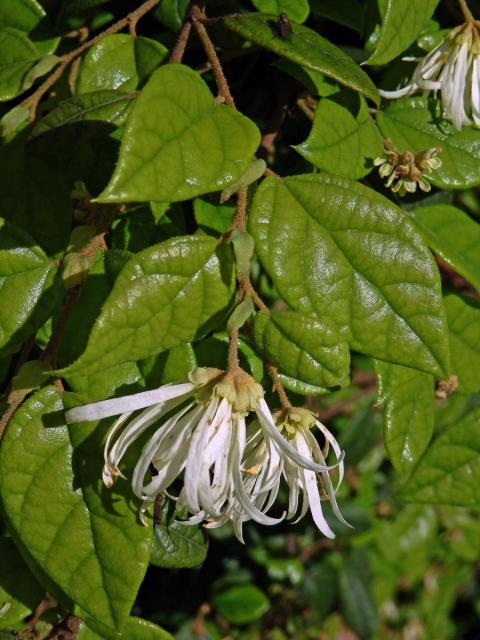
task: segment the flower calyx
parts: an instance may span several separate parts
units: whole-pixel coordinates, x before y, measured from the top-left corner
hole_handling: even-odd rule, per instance
[[[289,407],[273,413],[274,420],[277,426],[288,438],[292,438],[296,433],[298,429],[309,430],[315,426],[316,422],[315,414],[307,409],[295,407]]]

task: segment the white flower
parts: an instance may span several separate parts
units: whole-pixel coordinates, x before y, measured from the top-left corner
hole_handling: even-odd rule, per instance
[[[474,125],[480,128],[480,23],[476,21],[463,24],[454,29],[426,56],[419,61],[413,73],[410,83],[404,87],[395,91],[379,91],[384,98],[398,98],[412,94],[419,90],[426,91],[440,91],[445,116],[453,121],[455,128],[460,129],[464,125]]]
[[[292,519],[298,513],[300,496],[303,494],[301,509],[296,521],[301,520],[310,508],[314,522],[322,533],[329,538],[335,537],[322,512],[321,501],[328,500],[336,517],[346,526],[350,526],[343,518],[337,504],[335,494],[343,478],[344,471],[343,454],[336,440],[326,427],[308,410],[294,407],[275,412],[273,421],[266,420],[263,413],[259,420],[265,439],[271,438],[281,452],[282,460],[283,474],[289,488],[289,504],[287,518]],[[325,442],[324,451],[319,445],[312,431],[315,426],[319,429]],[[325,460],[331,445],[337,460],[333,466],[328,466]],[[336,468],[338,473],[337,488],[334,488],[330,474]]]
[[[242,541],[242,523],[251,519],[266,525],[276,524],[285,517],[273,518],[267,515],[278,494],[282,474],[289,480],[284,464],[301,466],[310,486],[314,473],[326,473],[333,468],[326,465],[321,453],[292,445],[281,435],[263,397],[263,389],[247,374],[241,370],[226,374],[216,369],[197,369],[190,373],[189,383],[164,385],[158,389],[70,409],[65,413],[67,423],[95,420],[121,414],[109,430],[105,447],[104,484],[111,487],[116,476],[123,476],[119,467],[128,449],[151,426],[155,430],[145,445],[133,471],[132,480],[133,491],[143,502],[141,514],[158,495],[167,495],[177,500],[179,508],[186,508],[191,515],[185,524],[204,522],[206,527],[217,527],[231,521],[237,536]],[[183,484],[177,497],[171,495],[171,485],[183,475]],[[247,430],[245,416],[254,411],[257,419]],[[158,471],[157,475],[150,476],[151,465]],[[314,490],[309,488],[309,495],[314,496]],[[321,529],[332,533],[322,524]],[[317,514],[317,506],[311,508]]]

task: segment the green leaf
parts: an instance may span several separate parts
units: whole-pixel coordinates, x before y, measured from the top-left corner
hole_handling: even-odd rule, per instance
[[[432,15],[440,0],[387,0],[386,9],[383,15],[380,37],[375,51],[365,63],[373,65],[388,63],[408,48],[416,39]]]
[[[371,638],[377,626],[377,617],[376,608],[371,595],[365,578],[364,571],[349,559],[342,561],[339,576],[339,590],[341,609],[349,626],[355,631],[362,640]]]
[[[80,358],[63,373],[84,376],[125,363],[143,359],[204,335],[216,326],[229,308],[233,292],[233,267],[231,249],[225,246],[218,246],[216,240],[208,237],[189,236],[175,238],[153,246],[134,256],[121,272],[93,328],[85,351]]]
[[[184,381],[188,379],[188,375],[197,365],[194,349],[190,343],[182,343],[173,348],[158,355],[150,357],[140,363],[140,370],[147,388],[159,387],[168,383]]]
[[[365,11],[359,0],[309,0],[312,13],[316,14],[350,28],[360,33],[363,31],[364,15]]]
[[[44,290],[49,274],[55,268],[52,263],[29,235],[0,218],[0,348],[6,346],[10,341],[15,340],[16,335],[29,319]]]
[[[480,467],[478,463],[480,452],[480,431],[478,427],[480,420],[480,409],[477,408],[449,427],[435,439],[420,461],[407,485],[401,494],[401,498],[409,502],[450,504],[460,506],[477,508],[480,500]]]
[[[154,10],[153,14],[160,22],[163,25],[175,32],[180,30],[184,21],[189,4],[189,0],[163,0]]]
[[[416,152],[435,147],[444,149],[440,155],[442,166],[432,172],[429,178],[433,185],[446,189],[460,189],[480,185],[480,175],[478,168],[480,157],[480,130],[465,126],[458,132],[449,121],[443,119],[441,101],[432,98],[416,97],[391,101],[386,109],[377,113],[377,122],[384,136],[389,139],[398,150]]]
[[[480,305],[473,300],[454,294],[445,296],[444,301],[450,334],[450,343],[452,362],[452,372],[458,377],[459,389],[460,393],[468,394],[480,391]]]
[[[47,158],[34,156],[22,140],[17,141],[18,135],[14,142],[2,146],[0,154],[0,210],[3,217],[28,230],[42,248],[50,255],[63,251],[68,240],[71,228],[72,202],[70,195],[72,181],[66,170],[64,158],[52,156]]]
[[[44,589],[38,583],[21,557],[14,543],[10,538],[2,537],[0,541],[0,556],[1,560],[0,567],[0,609],[8,603],[8,610],[0,618],[0,630],[11,630],[35,609],[44,596]]]
[[[112,635],[111,633],[101,635],[88,626],[85,622],[81,623],[78,633],[75,640],[174,640],[172,636],[163,629],[151,622],[137,617],[129,617],[125,622],[120,633]],[[90,622],[90,626],[97,626]]]
[[[10,0],[9,2],[0,2],[0,28],[11,27],[28,33],[35,28],[45,15],[45,12],[40,4],[35,0]]]
[[[294,78],[308,89],[312,95],[317,95],[321,97],[327,97],[337,93],[341,90],[337,83],[328,78],[325,78],[324,75],[318,72],[301,66],[284,58],[280,58],[271,65],[277,68]]]
[[[379,400],[384,406],[384,437],[385,445],[392,463],[396,470],[402,473],[408,473],[418,461],[426,449],[432,437],[434,426],[434,379],[432,375],[407,367],[376,361],[375,365],[378,377],[379,387]]]
[[[308,384],[298,379],[279,373],[279,377],[280,381],[285,388],[286,389],[300,395],[309,396],[325,395],[329,391],[323,387],[319,387],[314,385]]]
[[[363,98],[360,103],[360,108],[356,116],[352,115],[351,111],[344,106],[328,99],[322,99],[317,106],[313,126],[309,136],[303,144],[293,146],[302,156],[317,167],[328,172],[356,180],[368,174],[373,167],[372,160],[382,154],[383,148],[382,139],[378,130],[369,114],[366,102]]]
[[[117,91],[98,91],[91,93],[87,93],[73,97],[62,102],[53,109],[43,118],[38,121],[33,128],[30,135],[31,138],[47,133],[62,127],[82,122],[99,121],[113,124],[118,127],[124,124],[137,93],[124,93]],[[81,135],[81,130],[75,129],[76,135]],[[59,134],[56,130],[54,135]]]
[[[150,563],[156,566],[166,568],[194,568],[205,560],[208,549],[208,542],[203,531],[200,526],[187,526],[176,521],[168,515],[166,508],[162,516],[162,521],[155,526],[152,542],[152,549]]]
[[[0,102],[9,100],[17,96],[22,90],[23,79],[26,74],[39,58],[39,53],[35,46],[24,33],[16,29],[8,27],[0,28]]]
[[[254,335],[257,346],[273,364],[277,365],[283,373],[313,385],[321,387],[329,387],[342,386],[348,382],[350,370],[350,357],[347,343],[341,338],[337,332],[315,317],[289,311],[274,311],[270,316],[260,313],[256,315],[254,325]]]
[[[227,333],[217,333],[211,336],[193,344],[198,367],[215,367],[222,370],[225,369],[228,356],[229,339]],[[239,354],[240,366],[248,372],[257,382],[261,381],[264,375],[263,362],[262,360],[245,339],[239,338]]]
[[[16,534],[48,577],[53,581],[84,610],[110,627],[118,628],[127,617],[148,564],[152,530],[139,524],[135,508],[131,504],[133,496],[128,483],[118,483],[113,491],[106,490],[101,484],[103,461],[102,442],[104,429],[91,424],[76,425],[69,429],[63,423],[62,398],[56,387],[50,386],[39,391],[29,398],[15,414],[3,439],[0,454],[0,494],[6,515]]]
[[[250,216],[250,231],[255,238],[258,255],[279,293],[294,310],[307,314],[315,314],[334,327],[353,349],[380,359],[413,367],[440,375],[449,367],[448,335],[442,302],[438,272],[432,256],[405,214],[388,200],[366,187],[348,180],[322,174],[289,177],[282,180],[267,178],[257,190]]]
[[[223,20],[227,27],[249,40],[305,67],[317,71],[362,94],[378,103],[379,99],[377,89],[364,71],[360,69],[350,57],[330,42],[309,28],[293,23],[291,36],[287,39],[280,38],[276,26],[277,15],[273,14],[239,14]]]
[[[235,205],[214,203],[202,198],[195,198],[193,202],[194,215],[197,223],[201,228],[209,233],[213,230],[221,234],[226,231],[230,225],[233,215],[235,209]]]
[[[267,612],[270,606],[268,598],[260,589],[253,585],[239,585],[228,588],[214,595],[212,601],[214,606],[220,614],[233,624],[245,624],[259,619]]]
[[[310,11],[308,0],[252,0],[252,4],[260,11],[266,13],[277,14],[283,12],[288,14],[289,19],[302,24],[306,19]]]
[[[171,64],[162,67],[154,72],[135,103],[127,122],[116,169],[107,187],[97,200],[104,202],[153,201],[175,202],[188,199],[200,194],[220,190],[239,179],[247,168],[260,141],[260,134],[253,122],[230,107],[216,102],[206,84],[196,72],[183,65]]]
[[[421,232],[425,240],[432,250],[469,281],[480,291],[480,253],[478,249],[480,245],[480,225],[458,208],[447,204],[434,204],[427,206],[416,208],[410,212],[417,226]]]
[[[120,90],[127,92],[135,90],[141,81],[150,75],[155,68],[165,60],[168,50],[161,43],[141,36],[134,38],[127,34],[114,34],[105,37],[88,51],[80,66],[77,83],[76,92],[80,94],[106,90]]]

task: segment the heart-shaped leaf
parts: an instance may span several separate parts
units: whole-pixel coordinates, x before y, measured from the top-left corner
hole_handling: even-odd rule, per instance
[[[226,105],[216,102],[206,84],[196,72],[183,65],[169,64],[154,72],[136,101],[128,120],[123,138],[118,162],[111,180],[97,200],[104,202],[155,201],[175,202],[188,199],[200,194],[220,190],[238,180],[246,170],[260,141],[260,134],[255,124],[247,118]]]

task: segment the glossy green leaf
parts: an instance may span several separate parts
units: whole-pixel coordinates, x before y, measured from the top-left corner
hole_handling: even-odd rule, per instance
[[[348,345],[336,332],[315,317],[288,311],[274,311],[270,316],[260,313],[256,315],[254,325],[255,343],[268,359],[280,368],[281,372],[315,386],[326,387],[343,386],[349,380],[350,366],[350,359]]]
[[[375,365],[378,377],[379,389],[379,400],[384,406],[384,442],[390,458],[396,470],[402,473],[408,473],[426,449],[432,437],[434,426],[434,378],[430,374],[407,367],[376,361]]]
[[[480,159],[480,130],[465,126],[458,132],[449,121],[443,119],[441,101],[430,98],[414,97],[391,101],[386,109],[377,113],[377,122],[384,136],[389,139],[399,151],[409,150],[415,152],[435,147],[442,147],[440,157],[443,165],[432,173],[429,179],[435,186],[446,189],[457,189],[480,185],[480,174],[478,170]]]
[[[98,91],[91,93],[87,93],[73,97],[62,102],[36,123],[31,133],[32,138],[52,131],[65,126],[91,121],[99,121],[108,123],[118,126],[123,126],[137,93],[124,93],[116,91]],[[81,135],[81,131],[76,129],[76,135]]]
[[[85,376],[127,362],[140,360],[206,334],[219,322],[229,307],[233,292],[233,267],[230,247],[218,246],[216,240],[208,237],[192,236],[175,238],[148,248],[133,257],[119,275],[111,292],[93,328],[85,351],[80,358],[63,373],[68,375]]]
[[[135,90],[141,81],[150,75],[155,68],[165,60],[168,50],[160,43],[154,40],[140,36],[135,38],[127,34],[114,34],[102,38],[100,42],[91,48],[85,56],[79,70],[76,91],[80,94],[106,90],[120,90],[126,92]]]
[[[113,635],[110,633],[99,633],[91,628],[83,621],[81,624],[75,640],[174,640],[172,636],[163,629],[151,622],[137,617],[129,617],[125,622],[121,632]]]
[[[103,202],[144,201],[157,201],[174,202],[188,199],[203,193],[220,190],[239,179],[247,168],[260,141],[260,134],[253,122],[230,107],[216,102],[206,84],[196,72],[183,65],[172,64],[161,67],[153,74],[137,99],[128,119],[116,168],[110,182],[98,199]]]
[[[322,395],[328,393],[328,389],[314,385],[309,384],[304,382],[303,381],[281,373],[279,373],[279,378],[282,384],[287,390],[291,391],[300,395],[309,396],[313,396]]]
[[[189,4],[189,0],[163,0],[155,9],[153,13],[156,18],[165,26],[173,31],[178,31],[181,29]]]
[[[309,314],[313,313],[336,328],[353,349],[380,359],[406,365],[441,375],[449,366],[448,335],[442,302],[438,272],[433,259],[418,233],[402,211],[386,199],[364,186],[344,179],[322,174],[291,176],[282,180],[267,178],[258,189],[250,216],[250,231],[255,238],[257,252],[279,293],[294,310]]]
[[[8,27],[12,27],[21,31],[28,32],[35,28],[45,15],[44,10],[37,0],[11,0],[0,3],[0,28]]]
[[[387,64],[413,44],[438,5],[439,0],[387,0],[386,8],[383,15],[381,33],[375,51],[366,62],[370,64]]]
[[[412,476],[401,495],[402,499],[411,502],[450,504],[460,506],[477,508],[480,500],[480,467],[478,463],[480,452],[480,409],[477,408],[466,415],[438,436],[433,442],[414,471]]]
[[[452,372],[457,376],[459,385],[459,392],[468,394],[480,391],[480,305],[474,300],[454,294],[450,294],[445,297],[444,301],[450,334],[450,341],[452,364]]]
[[[194,349],[198,367],[212,367],[224,370],[228,357],[228,351],[229,339],[227,333],[217,333],[194,344]],[[248,372],[257,382],[261,381],[264,375],[263,362],[247,341],[240,337],[239,342],[239,354],[240,366]]]
[[[2,537],[0,541],[0,609],[6,605],[9,605],[4,614],[0,616],[0,630],[11,630],[17,627],[19,623],[35,609],[44,596],[44,588],[37,582],[20,555],[14,543],[10,538]]]
[[[318,168],[333,174],[353,179],[358,179],[369,173],[373,166],[373,159],[381,155],[383,150],[382,138],[368,111],[366,101],[361,99],[359,112],[354,116],[348,108],[331,100],[321,99],[317,107],[312,129],[306,141],[294,147],[301,155]]]
[[[151,564],[165,568],[192,568],[197,566],[205,560],[208,549],[208,541],[200,525],[192,526],[187,526],[176,521],[165,513],[161,522],[155,525],[152,543]]]
[[[279,37],[276,25],[277,15],[273,14],[239,14],[224,20],[227,27],[249,40],[303,66],[319,72],[360,93],[378,103],[380,99],[376,88],[366,73],[358,67],[350,57],[330,42],[309,28],[293,23],[291,36],[287,39]]]
[[[89,423],[67,428],[62,422],[62,398],[57,389],[52,386],[40,390],[28,399],[16,413],[10,423],[0,451],[0,494],[7,517],[16,534],[45,573],[84,610],[110,627],[118,628],[128,616],[148,563],[150,551],[151,530],[139,524],[129,483],[117,483],[111,491],[102,486],[101,475],[103,464],[102,442],[105,430]]]
[[[323,74],[308,68],[304,67],[285,58],[281,58],[276,61],[272,65],[294,78],[308,89],[312,95],[317,95],[321,97],[327,97],[340,91],[338,84],[329,78],[325,78]]]
[[[153,356],[139,363],[141,374],[147,388],[159,387],[162,385],[170,383],[176,383],[188,380],[188,375],[197,365],[196,357],[193,347],[190,343],[182,343],[171,349],[156,356]]]
[[[267,596],[257,587],[253,585],[238,585],[226,589],[214,595],[213,600],[213,604],[219,613],[230,622],[234,624],[243,624],[255,621],[262,617],[268,610],[270,606]]]
[[[260,11],[266,13],[274,14],[278,15],[282,12],[287,13],[289,19],[302,24],[308,16],[310,10],[308,0],[252,0],[252,4]]]
[[[431,249],[436,253],[459,273],[468,280],[480,291],[480,225],[458,208],[447,204],[434,204],[414,209],[410,212],[415,222]]]
[[[49,274],[54,268],[53,264],[30,236],[18,228],[11,225],[0,217],[0,348],[8,344],[11,340],[15,340],[15,336],[30,317],[44,290]]]
[[[16,29],[9,27],[0,28],[0,102],[9,100],[17,96],[22,90],[23,79],[26,74],[39,58],[39,53],[35,46],[24,33]]]

